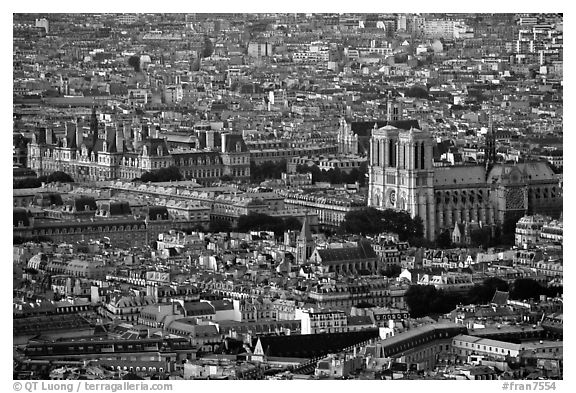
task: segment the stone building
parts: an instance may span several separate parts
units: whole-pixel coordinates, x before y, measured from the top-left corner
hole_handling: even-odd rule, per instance
[[[486,165],[473,165],[434,167],[433,160],[434,139],[430,133],[416,128],[404,130],[388,125],[372,131],[370,143],[369,176],[369,192],[368,205],[382,209],[388,208],[408,211],[412,217],[419,216],[423,220],[425,237],[433,239],[444,230],[452,230],[457,223],[478,222],[491,226],[502,226],[507,219],[517,219],[527,213],[532,214],[538,213],[558,217],[562,211],[562,190],[552,170],[545,161],[508,164],[495,164],[495,145],[493,133],[489,132],[487,139]]]

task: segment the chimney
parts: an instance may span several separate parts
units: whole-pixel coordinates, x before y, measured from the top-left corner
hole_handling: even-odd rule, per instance
[[[123,125],[123,133],[124,139],[126,142],[130,142],[132,138],[130,125],[128,123],[124,122]]]
[[[45,129],[46,140],[46,144],[50,145],[53,144],[53,140],[52,135],[53,137],[52,130],[48,128]]]
[[[226,152],[226,145],[228,137],[229,134],[221,134],[221,150],[222,152]]]
[[[111,126],[109,124],[105,124],[105,126],[104,141],[109,142],[109,138],[111,133]]]
[[[124,136],[124,131],[117,128],[115,128],[116,148],[118,153],[122,153],[123,152]]]
[[[83,143],[83,132],[81,123],[77,120],[76,125],[76,145],[78,150],[81,150],[81,147]]]

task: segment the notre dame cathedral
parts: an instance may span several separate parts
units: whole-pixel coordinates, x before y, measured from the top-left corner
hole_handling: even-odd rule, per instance
[[[369,160],[369,187],[368,206],[384,209],[390,208],[408,211],[412,217],[418,216],[423,220],[425,237],[432,240],[445,230],[453,230],[456,224],[473,222],[494,228],[502,225],[508,219],[515,219],[527,214],[541,214],[557,217],[562,213],[562,190],[561,185],[547,162],[541,161],[521,163],[496,163],[496,153],[495,138],[490,125],[486,139],[485,161],[484,165],[435,166],[433,154],[435,142],[430,132],[414,127],[414,122],[401,122],[388,121],[385,126],[379,128],[377,122],[372,129],[367,153]],[[354,124],[350,127],[341,126],[339,143],[358,143],[353,134]],[[354,148],[347,151],[353,152]]]

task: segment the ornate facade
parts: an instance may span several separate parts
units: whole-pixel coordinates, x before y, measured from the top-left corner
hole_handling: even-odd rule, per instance
[[[487,138],[487,156],[486,165],[476,165],[441,167],[433,167],[433,147],[435,142],[429,132],[416,129],[402,130],[389,125],[372,131],[370,142],[369,179],[369,196],[368,205],[382,209],[390,208],[408,211],[412,217],[418,216],[423,220],[425,237],[433,239],[444,230],[452,230],[457,223],[478,222],[488,225],[501,226],[506,219],[520,217],[527,213],[539,213],[558,217],[562,210],[562,190],[551,168],[544,162],[535,162],[511,164],[494,164],[495,154],[490,154],[494,149],[493,135],[489,134]]]
[[[136,125],[125,123],[118,125],[114,123],[101,127],[94,110],[89,127],[85,127],[80,121],[65,123],[64,135],[57,137],[52,129],[44,129],[37,131],[28,147],[28,167],[40,175],[48,175],[56,170],[68,173],[77,181],[100,181],[117,179],[130,180],[140,177],[146,172],[177,166],[185,179],[195,179],[201,183],[209,183],[227,175],[240,179],[250,179],[250,154],[241,136],[236,134],[224,134],[222,140],[221,150],[169,149],[165,139],[159,137],[158,131],[151,132],[148,125]]]

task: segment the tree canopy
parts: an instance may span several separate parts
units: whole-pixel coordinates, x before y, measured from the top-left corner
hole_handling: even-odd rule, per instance
[[[204,39],[204,43],[202,49],[202,58],[206,58],[211,56],[212,55],[214,51],[213,44],[211,40],[208,36],[205,36]]]
[[[58,171],[51,173],[45,180],[49,183],[57,182],[64,183],[73,183],[74,181],[72,177],[68,174],[64,172],[60,171]]]
[[[405,294],[405,298],[411,317],[418,318],[433,314],[444,314],[454,310],[458,302],[458,298],[454,295],[441,290],[437,290],[435,286],[431,285],[411,285]]]
[[[282,160],[278,162],[268,161],[257,164],[251,160],[250,167],[251,180],[255,182],[259,182],[270,179],[280,179],[282,172],[286,172],[286,160]]]
[[[212,232],[230,232],[232,228],[230,222],[226,221],[215,220],[211,220],[209,226],[209,231]]]
[[[351,211],[346,214],[344,220],[341,224],[341,229],[348,233],[367,235],[375,235],[384,232],[390,232],[397,233],[401,241],[405,241],[411,238],[423,238],[423,222],[419,217],[411,218],[408,212],[389,209],[383,210],[379,210],[372,207],[368,207],[360,210]]]
[[[501,291],[508,291],[509,287],[507,282],[497,277],[491,277],[485,280],[484,280],[482,284],[477,284],[468,291],[466,303],[477,304],[486,304],[490,302],[495,294],[496,290]]]
[[[563,287],[558,287],[556,288],[552,287],[548,288],[543,286],[535,280],[528,278],[520,278],[515,280],[511,286],[510,291],[510,299],[520,300],[537,299],[542,295],[553,297],[558,294],[563,292]]]
[[[429,96],[428,92],[425,87],[415,85],[411,87],[406,91],[406,96],[408,97],[412,97],[425,99],[429,97]]]
[[[320,182],[329,182],[332,184],[350,184],[358,182],[360,186],[364,186],[366,182],[367,167],[367,163],[363,162],[359,168],[355,168],[348,172],[341,171],[338,167],[327,171],[322,170],[316,166],[301,165],[297,165],[296,171],[299,173],[312,173],[312,179],[313,183]]]
[[[140,72],[141,70],[141,66],[140,57],[136,55],[132,55],[128,60],[128,64],[133,67],[135,72]]]
[[[184,179],[178,168],[173,166],[167,168],[163,168],[150,172],[146,172],[141,176],[140,181],[145,182],[158,182],[179,181]]]

